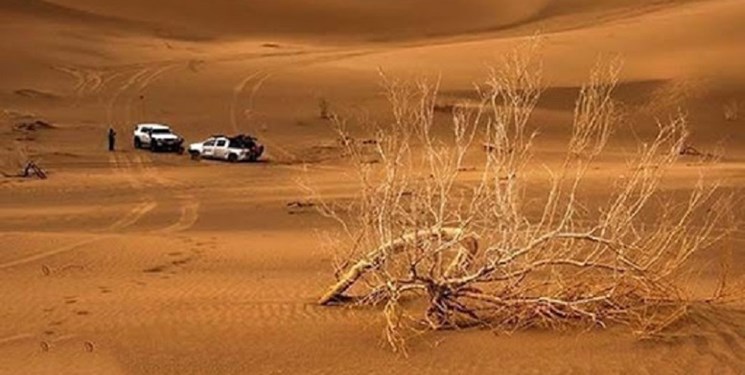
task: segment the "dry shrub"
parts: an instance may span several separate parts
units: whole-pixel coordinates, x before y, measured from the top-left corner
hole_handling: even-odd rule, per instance
[[[504,333],[532,327],[558,329],[575,326],[590,327],[623,323],[642,336],[660,332],[684,314],[691,301],[680,280],[692,255],[713,245],[724,235],[716,230],[729,211],[715,185],[698,179],[685,199],[665,193],[660,187],[667,170],[674,166],[688,135],[684,116],[659,123],[656,137],[639,146],[627,170],[604,190],[605,197],[584,197],[584,186],[593,183],[587,174],[604,150],[620,115],[612,95],[619,79],[619,63],[598,64],[576,102],[572,135],[560,166],[547,169],[546,181],[530,181],[535,135],[527,125],[542,93],[541,68],[532,51],[519,50],[510,55],[479,89],[479,105],[455,106],[448,137],[437,133],[434,119],[438,84],[424,81],[409,83],[384,77],[393,120],[382,125],[367,125],[375,144],[344,143],[360,186],[350,203],[327,202],[316,194],[313,198],[322,213],[340,224],[341,231],[331,236],[339,255],[335,265],[337,281],[320,300],[320,304],[379,305],[386,323],[385,337],[395,350],[402,350],[410,332],[480,326]],[[475,155],[484,161],[476,172],[468,172],[464,160]],[[337,119],[341,139],[355,139],[342,121]],[[544,188],[538,199],[528,195],[528,186]],[[380,163],[367,163],[371,149]],[[481,144],[493,146],[484,153]]]
[[[332,115],[329,101],[324,97],[320,97],[319,99],[318,97],[318,102],[319,118],[323,120],[330,120],[332,117]]]
[[[723,107],[724,117],[726,121],[735,121],[739,120],[740,112],[740,102],[734,99],[732,99],[726,103]]]
[[[705,93],[706,87],[705,82],[698,80],[688,78],[686,79],[677,79],[668,81],[651,91],[650,95],[645,104],[640,105],[639,112],[652,116],[663,116],[672,113],[677,112],[679,108],[686,108],[690,102],[697,100]]]

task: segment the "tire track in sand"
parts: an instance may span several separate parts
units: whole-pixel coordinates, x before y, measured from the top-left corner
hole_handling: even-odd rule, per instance
[[[175,223],[153,231],[151,233],[174,233],[186,231],[194,225],[199,218],[199,213],[200,203],[192,193],[182,193],[177,195],[179,217]],[[174,188],[182,188],[181,184],[176,181],[166,179],[154,164],[152,158],[146,154],[137,154],[134,158],[135,165],[141,170],[145,180],[150,189],[161,191]]]
[[[120,232],[132,226],[148,213],[157,207],[157,202],[151,198],[146,198],[132,208],[114,222],[101,231],[107,234],[94,233],[91,237],[39,253],[30,255],[0,264],[0,270],[30,263],[64,253],[76,250],[84,246],[109,238],[116,232]],[[128,181],[131,187],[137,190],[141,190],[143,185],[137,178],[132,170],[131,164],[125,155],[118,154],[109,155],[109,160],[116,173],[123,174]]]
[[[199,220],[199,214],[200,202],[192,195],[188,194],[180,196],[180,216],[177,221],[173,224],[157,231],[157,232],[171,234],[185,231],[191,228]]]
[[[82,247],[105,239],[111,237],[111,235],[107,235],[101,236],[100,235],[82,240],[63,246],[55,248],[51,250],[31,255],[0,264],[0,270],[1,270],[22,265],[63,253],[75,250]]]
[[[163,178],[152,165],[152,161],[148,156],[136,155],[131,158],[127,155],[122,153],[114,153],[109,155],[109,162],[114,172],[124,178],[132,189],[143,195],[141,201],[108,226],[91,237],[49,250],[0,264],[0,270],[30,263],[63,253],[73,251],[87,245],[112,237],[114,233],[121,232],[133,226],[149,213],[158,208],[158,201],[151,195],[142,193],[148,189],[158,190],[174,186],[170,182]],[[188,230],[198,219],[199,202],[192,194],[182,194],[179,198],[179,217],[176,222],[153,232],[158,233],[173,233]],[[139,82],[138,89],[143,90],[158,77],[175,66],[171,65],[166,67],[161,67],[150,72],[147,68],[140,70],[134,74],[121,86],[117,90],[110,103],[109,112],[113,115],[115,106],[118,100],[131,87]],[[75,88],[76,92],[83,92],[88,82],[83,73],[75,70],[65,70],[59,69],[79,78]],[[97,83],[96,90],[101,89]]]
[[[125,215],[106,228],[106,232],[120,232],[134,225],[143,217],[148,213],[154,210],[158,204],[154,201],[146,201],[136,205],[135,207],[128,211]]]
[[[114,113],[118,98],[128,95],[129,97],[124,100],[124,112],[125,122],[129,122],[132,117],[132,108],[135,100],[141,96],[153,83],[170,71],[182,66],[182,62],[170,62],[157,64],[149,67],[143,67],[132,75],[128,81],[118,89],[110,104],[110,113]],[[140,177],[138,184],[143,184],[144,188],[160,191],[179,185],[175,182],[163,178],[150,157],[143,154],[134,154],[129,166],[131,170],[135,169],[140,172],[135,178]],[[179,199],[179,217],[175,223],[154,232],[179,232],[189,229],[198,219],[199,202],[192,194],[182,194]],[[151,206],[143,206],[144,212],[140,217],[156,207]]]
[[[243,79],[238,84],[233,87],[233,95],[230,110],[230,119],[232,130],[238,133],[241,132],[238,119],[236,113],[238,109],[241,95],[246,89],[250,82],[263,73],[262,71],[256,71]],[[261,78],[259,78],[252,88],[253,95],[251,97],[248,110],[253,110],[253,98],[255,94],[260,88],[263,83],[269,78],[271,74],[266,74]]]
[[[119,232],[132,226],[148,213],[155,209],[158,204],[156,200],[149,196],[145,196],[140,203],[136,205],[116,221],[103,230],[106,232]],[[135,172],[129,159],[126,155],[117,153],[109,156],[110,162],[113,166],[115,173],[122,175],[128,182],[131,187],[138,193],[143,190],[144,185]]]
[[[0,345],[10,344],[19,341],[27,340],[32,338],[35,336],[31,334],[18,334],[16,335],[10,336],[8,337],[0,338]]]
[[[125,112],[125,119],[127,123],[130,123],[133,117],[132,112],[132,108],[136,99],[141,98],[144,93],[148,88],[150,86],[169,71],[181,66],[181,63],[169,63],[162,66],[159,66],[143,69],[147,71],[144,75],[137,79],[134,85],[134,92],[130,95],[125,104],[124,110]],[[142,113],[143,117],[146,114]]]
[[[104,69],[87,68],[70,66],[55,66],[52,68],[63,73],[76,80],[72,88],[72,92],[75,99],[74,106],[79,105],[81,100],[88,95],[98,94],[111,79],[116,77],[118,74],[110,74]]]
[[[123,119],[126,124],[131,120],[134,101],[139,97],[158,79],[162,77],[168,72],[183,65],[179,62],[170,62],[141,67],[136,71],[120,86],[116,90],[109,104],[109,116],[112,121],[116,118]],[[174,187],[175,183],[164,178],[154,165],[152,159],[144,154],[137,153],[131,156],[123,156],[122,162],[117,164],[123,171],[135,190],[142,192],[146,190],[159,191]],[[179,217],[177,222],[155,232],[178,232],[188,229],[198,220],[199,203],[192,194],[182,194],[179,200]],[[157,207],[158,201],[151,195],[147,195],[140,204],[136,206],[109,229],[118,231],[134,225],[138,220]],[[123,108],[123,116],[116,116],[116,109],[119,103]]]
[[[139,82],[142,77],[147,75],[151,68],[144,67],[146,68],[139,68],[123,83],[114,89],[114,92],[107,106],[107,118],[110,125],[116,126],[117,120],[116,109],[119,99],[132,87]],[[124,117],[128,117],[128,112]]]
[[[248,87],[251,82],[255,80],[254,84],[252,85],[247,108],[242,108],[241,112],[245,114],[246,111],[253,111],[255,96],[263,85],[274,73],[272,72],[264,73],[260,70],[247,76],[233,87],[233,95],[230,110],[230,120],[233,131],[237,133],[242,133],[242,129],[237,112],[239,108],[239,104],[241,97]],[[261,141],[274,150],[279,151],[283,156],[283,161],[293,161],[297,160],[297,156],[292,153],[278,143],[273,141],[264,135]],[[255,131],[254,128],[249,130]]]

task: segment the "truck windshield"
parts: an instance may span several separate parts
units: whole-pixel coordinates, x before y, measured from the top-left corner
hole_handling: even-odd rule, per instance
[[[171,133],[170,129],[153,129],[152,132],[152,134],[169,134]]]

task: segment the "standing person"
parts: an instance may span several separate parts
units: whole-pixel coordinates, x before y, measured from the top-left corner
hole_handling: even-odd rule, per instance
[[[110,152],[115,150],[116,136],[117,135],[116,131],[112,128],[110,128],[108,132],[108,149]]]

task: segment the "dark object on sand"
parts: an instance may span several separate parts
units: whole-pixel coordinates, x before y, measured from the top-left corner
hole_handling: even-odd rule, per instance
[[[34,132],[40,130],[50,129],[54,129],[55,126],[47,122],[39,120],[34,121],[24,122],[18,123],[12,127],[14,131],[23,132]]]
[[[720,158],[716,155],[711,153],[698,151],[698,149],[688,144],[684,144],[679,151],[679,154],[683,156],[690,156],[699,157],[708,160],[715,160]]]
[[[109,151],[113,151],[115,150],[116,136],[117,135],[116,131],[112,128],[110,128],[108,132],[108,149]]]
[[[29,160],[25,166],[22,172],[21,171],[20,177],[27,178],[36,176],[40,179],[47,179],[47,175],[45,171],[38,166],[35,162]]]
[[[293,201],[286,204],[287,210],[290,215],[299,214],[309,212],[309,210],[315,209],[315,203],[307,201]]]

